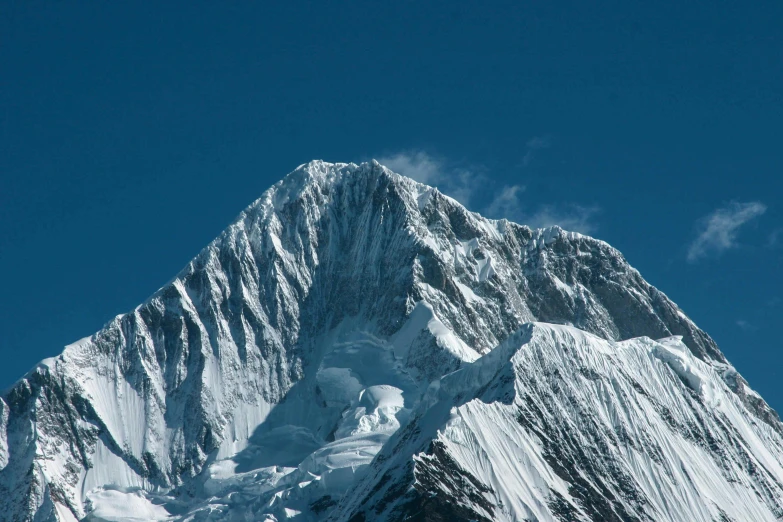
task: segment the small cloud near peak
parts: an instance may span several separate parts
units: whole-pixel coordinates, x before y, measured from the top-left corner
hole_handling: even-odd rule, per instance
[[[759,202],[732,202],[727,205],[698,220],[697,227],[699,231],[698,235],[690,245],[688,249],[687,258],[688,262],[695,262],[706,257],[719,255],[728,250],[736,247],[739,230],[743,225],[761,215],[765,212],[767,207]]]
[[[411,178],[425,184],[433,184],[440,180],[442,176],[442,167],[441,163],[422,151],[412,151],[408,152],[399,152],[393,155],[379,158],[378,162],[395,172]]]
[[[521,185],[507,185],[500,190],[483,212],[490,217],[497,218],[507,217],[510,218],[519,213],[521,203],[519,198],[520,194],[526,190],[525,186]]]
[[[601,208],[597,206],[586,206],[575,204],[571,204],[558,207],[551,205],[543,205],[534,213],[526,218],[526,224],[532,227],[542,228],[557,225],[566,230],[578,232],[585,234],[592,234],[597,230],[597,226],[594,221],[595,216],[601,212]]]
[[[503,185],[500,189],[495,189],[497,182],[484,174],[481,168],[464,168],[421,150],[409,150],[379,157],[378,162],[396,172],[428,185],[435,186],[467,207],[489,197],[489,203],[484,206],[482,213],[488,217],[496,219],[505,218],[535,228],[539,228],[557,225],[567,230],[588,234],[595,232],[597,226],[594,220],[601,210],[598,206],[568,203],[558,204],[537,204],[533,207],[524,204],[522,199],[526,192],[526,186],[522,184]],[[549,137],[538,137],[529,140],[526,146],[527,154],[550,146]]]
[[[566,230],[589,234],[593,233],[598,229],[593,219],[601,211],[600,207],[594,205],[588,206],[576,204],[545,204],[537,206],[532,212],[525,212],[521,196],[525,191],[525,185],[506,185],[495,196],[483,213],[489,217],[498,219],[505,218],[535,228],[542,228],[557,225]]]
[[[767,242],[767,246],[771,248],[775,248],[781,246],[783,243],[783,228],[779,228],[774,230],[769,234]]]
[[[431,155],[421,150],[409,150],[378,158],[378,162],[395,172],[413,179],[422,183],[436,187],[469,208],[482,187],[486,185],[486,177],[476,169],[456,167],[442,159]]]
[[[522,160],[523,167],[527,167],[533,159],[537,151],[551,147],[551,140],[549,136],[536,136],[527,141],[525,148],[525,153]]]
[[[735,322],[738,327],[744,331],[749,332],[755,331],[758,330],[758,327],[751,323],[745,320],[741,319],[740,319]]]

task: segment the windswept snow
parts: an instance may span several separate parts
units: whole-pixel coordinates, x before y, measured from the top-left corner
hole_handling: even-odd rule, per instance
[[[468,520],[648,520],[652,521],[777,520],[783,515],[783,442],[775,431],[752,416],[711,366],[693,356],[675,337],[656,342],[644,337],[615,344],[570,327],[539,324],[527,325],[491,353],[434,383],[404,430],[390,441],[374,464],[362,488],[349,494],[332,520],[347,520],[360,514],[368,520],[401,520],[420,512]],[[693,391],[710,389],[704,398]]]

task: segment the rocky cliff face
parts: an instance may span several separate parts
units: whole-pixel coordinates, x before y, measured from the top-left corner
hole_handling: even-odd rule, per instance
[[[421,519],[596,520],[644,520],[642,513],[652,504],[662,515],[654,520],[704,520],[733,513],[713,497],[725,487],[746,492],[726,497],[763,520],[779,514],[771,506],[780,501],[781,426],[777,416],[730,366],[713,341],[662,293],[646,283],[615,249],[600,241],[556,228],[533,230],[510,222],[483,219],[432,188],[397,175],[375,162],[360,165],[313,162],[298,168],[251,205],[171,282],[140,306],[41,364],[5,393],[0,404],[0,505],[9,520],[246,520],[399,519],[415,515]],[[477,460],[535,460],[536,493],[506,492],[475,465]],[[731,455],[720,485],[694,480],[687,503],[655,499],[651,484],[674,491],[715,455]],[[513,431],[514,444],[490,448],[483,439],[458,451],[445,433],[468,437],[470,430]],[[489,372],[496,376],[436,400],[434,389],[463,375]],[[694,368],[726,411],[706,402],[679,366]],[[451,417],[473,407],[484,428],[453,428]],[[689,471],[676,471],[674,463],[692,447],[705,448],[706,460],[688,461]],[[682,336],[676,345],[642,340],[622,344],[611,342],[644,336],[655,339]],[[557,323],[568,327],[530,326],[531,322]],[[677,352],[678,364],[660,350]],[[573,385],[587,378],[577,397]],[[659,471],[639,473],[641,463]]]

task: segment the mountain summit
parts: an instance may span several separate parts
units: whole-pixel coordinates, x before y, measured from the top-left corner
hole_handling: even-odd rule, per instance
[[[783,519],[783,424],[726,360],[712,339],[605,242],[557,228],[533,229],[504,220],[486,220],[435,189],[396,174],[376,162],[355,165],[315,161],[298,167],[254,202],[170,282],[140,306],[40,364],[5,392],[0,403],[0,511],[8,521],[377,521],[415,520],[548,521],[769,521]]]

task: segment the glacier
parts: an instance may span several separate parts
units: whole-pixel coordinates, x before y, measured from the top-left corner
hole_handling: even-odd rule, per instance
[[[558,228],[534,229],[505,220],[487,220],[434,189],[394,173],[375,161],[357,165],[314,161],[299,167],[264,193],[171,281],[131,312],[116,317],[95,334],[70,345],[59,356],[43,361],[1,395],[0,413],[0,519],[12,521],[232,521],[493,520],[763,521],[783,519],[783,429],[778,416],[733,368],[710,337],[605,242]]]

